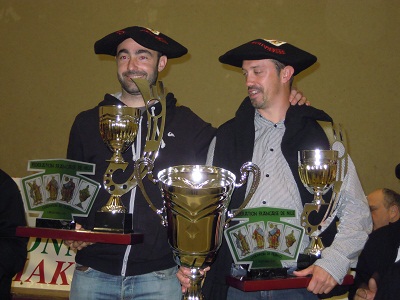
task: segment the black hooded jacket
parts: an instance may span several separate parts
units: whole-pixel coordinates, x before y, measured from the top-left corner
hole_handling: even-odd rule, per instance
[[[215,134],[215,130],[210,124],[205,122],[188,108],[183,106],[177,106],[173,94],[168,93],[166,99],[166,120],[163,140],[165,147],[161,146],[158,156],[155,161],[153,172],[154,177],[161,170],[174,165],[191,164],[204,164],[209,144]],[[172,253],[167,241],[167,229],[161,225],[161,221],[159,217],[148,205],[138,187],[136,192],[133,216],[133,227],[135,232],[144,233],[144,242],[132,246],[127,264],[126,276],[138,275],[169,268],[175,266]],[[106,94],[103,101],[93,108],[78,115],[71,129],[67,157],[69,159],[93,163],[97,166],[95,173],[91,178],[101,183],[108,164],[107,160],[111,158],[112,154],[102,140],[99,130],[99,106],[124,104],[110,94]],[[76,259],[77,263],[109,274],[120,275],[124,256],[127,246],[123,245],[103,244],[95,244],[77,252]],[[93,228],[95,212],[105,205],[111,195],[102,187],[99,192],[88,217],[84,219],[75,220],[89,230]],[[144,183],[146,191],[152,201],[157,208],[162,208],[163,204],[160,189],[146,177]],[[130,163],[124,173],[120,170],[113,175],[115,182],[125,182],[133,172],[132,150],[128,149],[123,155],[125,161]],[[141,126],[142,148],[144,147],[147,130],[147,113],[143,113],[142,128]],[[123,205],[129,209],[130,192],[122,196]],[[158,103],[154,105],[157,114],[162,106]]]

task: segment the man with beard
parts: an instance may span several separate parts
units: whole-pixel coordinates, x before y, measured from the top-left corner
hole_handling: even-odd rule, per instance
[[[70,299],[163,299],[181,299],[181,290],[176,275],[177,267],[167,240],[167,229],[161,225],[159,216],[150,209],[139,188],[135,188],[121,197],[123,204],[133,216],[133,228],[144,235],[143,243],[133,245],[91,244],[80,241],[66,241],[67,246],[78,250],[76,256],[76,266],[71,286]],[[139,158],[144,146],[147,132],[147,116],[144,100],[138,88],[132,79],[143,78],[151,85],[155,84],[159,73],[165,68],[168,59],[178,58],[186,54],[188,50],[176,41],[157,31],[137,26],[133,26],[111,33],[95,43],[95,53],[115,56],[117,65],[117,76],[122,88],[120,93],[105,95],[104,100],[95,107],[81,113],[76,117],[70,133],[67,158],[96,164],[96,173],[91,178],[101,183],[112,154],[101,138],[99,130],[99,107],[107,105],[119,105],[139,108],[143,111],[139,125],[138,135],[131,148],[123,154],[124,161],[129,162],[127,169],[116,173],[133,174],[133,161]],[[189,108],[175,105],[177,101],[172,93],[167,93],[166,98],[166,116],[165,131],[153,173],[174,165],[187,164],[204,164],[209,144],[215,133],[215,129],[192,112]],[[87,218],[76,219],[79,228],[93,229],[96,212],[105,205],[110,196],[105,189],[101,189]],[[149,197],[157,207],[162,207],[162,198],[158,187],[147,179],[143,181]],[[161,103],[155,102],[149,105],[156,115],[161,111]]]
[[[70,299],[96,300],[101,299],[181,299],[181,288],[176,277],[177,267],[167,240],[167,229],[161,225],[160,218],[149,206],[140,190],[136,187],[121,197],[123,204],[133,216],[132,222],[134,230],[144,234],[143,243],[128,246],[107,244],[90,244],[80,241],[66,241],[67,246],[78,250],[76,256],[76,267],[71,286]],[[96,164],[96,174],[91,178],[101,183],[112,153],[103,142],[99,130],[99,107],[107,105],[124,105],[141,109],[143,113],[140,120],[138,134],[130,150],[123,153],[124,161],[130,162],[124,174],[132,175],[134,163],[142,154],[147,132],[147,117],[144,100],[138,88],[132,79],[143,78],[151,85],[155,83],[159,72],[163,71],[169,59],[181,57],[187,53],[187,49],[176,41],[158,31],[138,26],[133,26],[111,33],[95,43],[95,53],[115,56],[117,65],[117,74],[122,90],[115,94],[106,94],[103,101],[94,108],[79,114],[76,118],[71,130],[67,158]],[[167,93],[166,98],[166,121],[160,149],[152,173],[157,174],[160,170],[176,165],[205,163],[208,147],[215,134],[215,129],[196,115],[188,107],[176,105],[177,101],[172,93]],[[105,189],[101,189],[87,218],[75,220],[86,229],[93,229],[96,212],[107,203],[109,195]],[[156,207],[161,208],[163,204],[161,194],[157,186],[145,177],[143,184],[147,193]],[[161,110],[160,103],[154,101],[149,109],[157,116]],[[293,92],[292,103],[305,103],[303,96]],[[120,181],[116,178],[118,182],[125,182],[126,178]]]
[[[244,163],[250,161],[258,165],[261,171],[260,184],[246,207],[249,208],[276,207],[284,209],[296,209],[297,215],[293,221],[294,225],[300,226],[300,215],[305,204],[313,201],[313,196],[302,183],[298,171],[298,150],[329,149],[331,143],[319,121],[329,124],[333,121],[325,112],[308,106],[290,106],[288,100],[294,76],[316,63],[317,57],[286,42],[266,39],[256,39],[230,50],[219,58],[220,62],[242,69],[248,94],[241,104],[234,117],[219,127],[216,136],[211,145],[207,163],[230,170],[238,176],[240,168]],[[333,290],[343,279],[351,266],[354,267],[358,256],[366,241],[372,226],[368,205],[354,166],[350,158],[346,156],[348,171],[345,177],[337,179],[343,181],[339,195],[340,201],[336,216],[320,237],[326,247],[317,261],[304,270],[293,272],[297,276],[313,276],[306,288],[245,292],[226,285],[226,278],[230,273],[233,260],[225,239],[210,270],[207,274],[203,287],[205,298],[209,300],[264,299],[308,299],[329,298],[334,293],[340,294],[346,292]],[[235,189],[228,210],[239,208],[248,192],[245,187]],[[183,286],[188,287],[187,270],[181,269],[178,276]],[[303,239],[305,243],[301,244],[301,252],[308,244],[307,239]]]

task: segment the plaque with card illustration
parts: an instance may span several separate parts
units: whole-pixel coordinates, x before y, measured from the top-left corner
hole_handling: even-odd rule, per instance
[[[95,169],[95,165],[78,161],[63,159],[47,159],[45,160],[32,160],[28,162],[28,171],[36,171],[37,173],[28,176],[21,179],[20,185],[22,197],[24,201],[25,211],[32,216],[36,217],[34,226],[17,227],[16,232],[18,236],[76,240],[89,242],[123,244],[130,244],[141,243],[143,239],[142,233],[135,233],[123,234],[116,232],[105,233],[86,230],[76,230],[75,227],[74,217],[86,217],[90,210],[100,188],[100,184],[85,176],[93,174]]]
[[[231,275],[226,278],[227,284],[241,290],[246,291],[274,290],[296,288],[306,288],[312,277],[297,277],[291,274],[294,270],[299,269],[301,265],[308,266],[315,262],[310,260],[310,256],[304,254],[300,251],[303,239],[306,235],[304,226],[295,226],[290,220],[296,217],[296,210],[270,207],[264,207],[260,208],[251,208],[243,209],[233,220],[239,222],[225,230],[224,234],[231,252],[235,265],[232,266]],[[349,275],[345,277],[343,285],[348,285],[353,283],[353,276]]]

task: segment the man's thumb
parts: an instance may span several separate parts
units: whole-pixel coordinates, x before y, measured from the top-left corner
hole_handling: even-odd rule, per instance
[[[371,278],[369,281],[369,282],[368,286],[370,291],[374,293],[376,293],[378,288],[377,289],[377,284],[374,278]]]
[[[299,271],[295,271],[292,273],[296,276],[303,277],[308,275],[312,273],[311,272],[309,268],[304,269]]]

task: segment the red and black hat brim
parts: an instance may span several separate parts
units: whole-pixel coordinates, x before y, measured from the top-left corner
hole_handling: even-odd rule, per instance
[[[189,51],[185,47],[171,38],[157,31],[151,29],[138,26],[133,26],[113,32],[99,40],[95,43],[94,48],[96,54],[104,54],[114,56],[116,56],[117,46],[126,39],[131,38],[139,44],[149,49],[160,52],[163,55],[165,55],[169,58],[177,58],[184,55]]]
[[[311,54],[288,43],[279,41],[260,39],[256,39],[230,50],[221,56],[219,58],[219,62],[237,67],[242,67],[243,60],[251,60],[274,59],[286,65],[291,65],[294,69],[294,76],[311,66],[317,61],[317,57]]]

